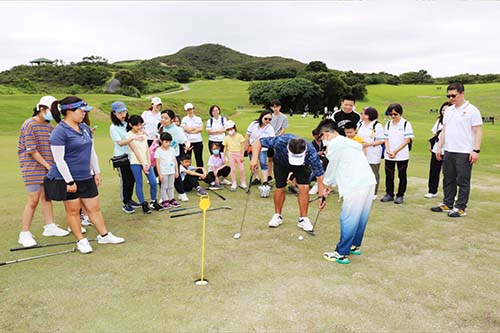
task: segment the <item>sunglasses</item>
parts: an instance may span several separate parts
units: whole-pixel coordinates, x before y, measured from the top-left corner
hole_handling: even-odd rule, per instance
[[[390,113],[389,115],[392,117],[398,116],[400,114],[396,113]]]
[[[446,97],[449,98],[454,98],[458,96],[458,94],[447,94]]]
[[[272,118],[263,118],[263,120],[271,121]]]

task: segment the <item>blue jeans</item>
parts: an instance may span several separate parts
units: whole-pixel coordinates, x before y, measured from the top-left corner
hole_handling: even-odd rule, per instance
[[[353,245],[357,247],[361,246],[366,226],[372,205],[375,185],[371,185],[344,195],[340,215],[340,240],[335,248],[337,252],[342,255],[349,255],[351,246]]]
[[[267,150],[265,151],[261,151],[259,155],[259,162],[261,170],[268,170],[267,157]],[[250,153],[249,155],[250,161],[252,158],[252,153]],[[268,180],[263,180],[266,181]]]
[[[131,164],[130,167],[136,183],[136,194],[141,204],[145,201],[143,190],[142,165],[136,164]],[[153,167],[150,167],[149,171],[146,175],[149,181],[150,188],[150,192],[151,200],[156,201],[157,197],[157,182]]]

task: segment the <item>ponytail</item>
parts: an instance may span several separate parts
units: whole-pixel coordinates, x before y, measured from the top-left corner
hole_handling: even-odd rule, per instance
[[[61,121],[61,114],[59,110],[60,101],[58,100],[57,100],[52,103],[50,111],[51,112],[55,122],[58,123],[62,122]]]

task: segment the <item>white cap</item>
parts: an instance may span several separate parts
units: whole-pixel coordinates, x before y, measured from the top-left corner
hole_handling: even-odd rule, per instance
[[[191,103],[186,103],[184,106],[184,110],[187,111],[189,109],[194,109],[194,105]]]
[[[235,127],[235,122],[231,120],[230,120],[228,121],[227,121],[224,127],[226,131],[227,130]]]
[[[45,107],[51,108],[52,103],[57,100],[55,97],[51,96],[43,96],[40,100],[38,104],[37,102],[36,109],[39,110],[40,110],[40,106],[47,106]]]
[[[160,98],[158,97],[153,97],[151,101],[152,105],[157,105],[162,104],[162,102]]]
[[[304,164],[306,154],[306,150],[302,153],[298,154],[294,154],[288,150],[288,160],[290,165],[295,166],[300,166]]]

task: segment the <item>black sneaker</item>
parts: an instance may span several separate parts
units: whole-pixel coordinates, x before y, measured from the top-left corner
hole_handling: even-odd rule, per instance
[[[143,210],[143,213],[146,214],[150,214],[152,211],[147,202],[143,202],[141,205]]]
[[[295,186],[291,185],[288,186],[288,191],[293,194],[297,194],[299,193],[297,188]]]
[[[162,211],[166,209],[166,207],[164,207],[161,205],[156,201],[151,201],[150,207],[154,210],[158,211]]]
[[[404,199],[401,195],[400,197],[396,197],[396,199],[394,201],[395,204],[402,204],[404,201]]]
[[[251,184],[252,185],[261,185],[261,180],[256,178],[255,180],[254,178]]]
[[[272,176],[268,176],[267,181],[268,183],[272,183],[274,180]]]
[[[436,212],[445,212],[447,213],[451,211],[452,209],[448,206],[444,204],[440,204],[440,205],[430,208],[431,211]]]
[[[129,204],[131,203],[126,203],[128,204],[124,204],[122,208],[122,211],[128,214],[130,214],[135,213],[135,209]]]
[[[393,196],[392,196],[388,194],[387,194],[379,201],[384,202],[389,202],[394,200]]]
[[[132,200],[131,200],[127,203],[134,208],[140,208],[142,205],[141,204],[136,202]]]

